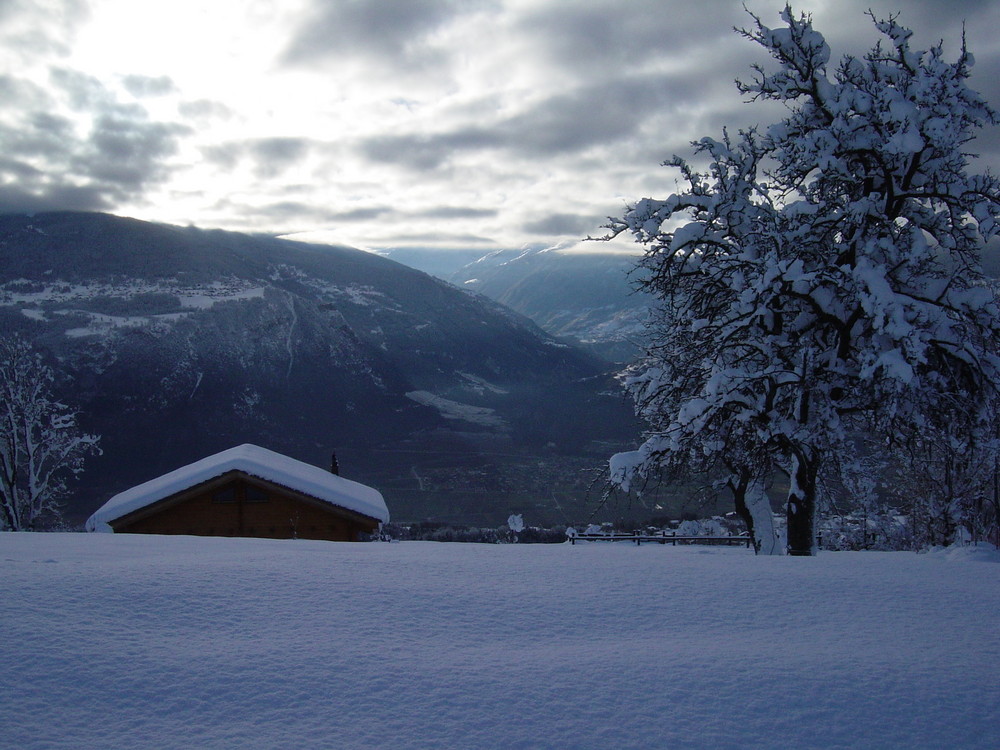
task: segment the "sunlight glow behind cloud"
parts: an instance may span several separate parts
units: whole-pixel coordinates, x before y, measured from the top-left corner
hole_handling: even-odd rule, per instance
[[[357,246],[519,247],[564,245],[599,231],[604,216],[619,213],[626,202],[671,191],[674,176],[657,165],[674,153],[687,153],[687,141],[774,115],[743,104],[732,83],[764,55],[731,30],[749,22],[738,2],[711,0],[696,5],[655,0],[566,2],[562,0],[373,0],[249,2],[94,0],[9,0],[0,3],[0,80],[0,210],[97,209],[175,223],[274,233],[302,232]],[[972,84],[1000,106],[1000,52],[991,21],[995,8],[988,0],[951,3],[913,0],[902,14],[924,48],[943,37],[950,58],[957,54],[963,18],[978,65]],[[795,8],[814,12],[816,24],[837,51],[863,52],[877,37],[864,12],[871,4],[882,15],[895,10],[891,0],[810,1]],[[994,127],[977,144],[985,166],[1000,165],[1000,140]],[[755,0],[750,8],[776,26],[780,4]]]

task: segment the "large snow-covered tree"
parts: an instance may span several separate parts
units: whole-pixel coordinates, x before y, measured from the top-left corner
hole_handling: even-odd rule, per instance
[[[612,480],[625,487],[666,465],[680,462],[729,474],[731,483],[756,487],[777,469],[788,475],[787,520],[789,554],[813,554],[819,483],[824,464],[855,451],[852,432],[881,430],[903,433],[920,429],[936,407],[935,394],[963,394],[964,424],[987,424],[996,407],[998,306],[981,272],[981,245],[1000,230],[1000,186],[994,176],[969,174],[968,145],[977,129],[998,119],[994,111],[966,84],[974,58],[963,46],[955,62],[948,62],[940,45],[921,52],[910,48],[911,32],[892,19],[871,18],[884,38],[863,58],[845,56],[834,68],[828,44],[807,17],[785,7],[780,28],[767,28],[758,17],[740,34],[764,47],[778,64],[774,70],[755,65],[752,80],[738,84],[751,101],[772,100],[785,104],[789,115],[769,127],[704,139],[694,144],[695,159],[708,167],[703,171],[677,156],[665,164],[679,169],[686,187],[664,199],[642,199],[609,224],[610,237],[629,232],[645,246],[643,287],[658,300],[647,355],[627,373],[626,386],[650,427],[641,448],[612,458]]]
[[[65,491],[67,479],[82,470],[84,458],[98,449],[98,437],[80,432],[73,410],[53,399],[50,390],[54,379],[53,372],[27,342],[19,337],[0,338],[0,528],[16,531],[34,529],[42,522],[59,518],[60,512],[59,500]]]

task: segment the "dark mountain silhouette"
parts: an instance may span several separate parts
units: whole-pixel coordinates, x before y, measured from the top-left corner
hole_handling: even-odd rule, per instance
[[[395,519],[495,524],[517,510],[530,522],[574,521],[586,513],[588,468],[599,466],[610,450],[636,434],[630,410],[611,383],[606,362],[546,335],[529,320],[492,301],[385,258],[346,247],[317,246],[265,237],[153,224],[101,214],[53,213],[0,216],[0,327],[31,339],[60,372],[60,397],[80,409],[83,426],[102,435],[103,456],[91,460],[68,506],[70,518],[81,519],[115,492],[214,451],[249,441],[325,467],[335,450],[344,475],[380,488]]]

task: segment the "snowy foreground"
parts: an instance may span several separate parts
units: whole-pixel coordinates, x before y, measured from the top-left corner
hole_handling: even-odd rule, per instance
[[[1000,566],[996,552],[828,553],[812,559],[756,558],[745,549],[616,545],[339,544],[322,542],[113,535],[0,533],[0,746],[7,748],[760,748],[995,748],[1000,745]]]

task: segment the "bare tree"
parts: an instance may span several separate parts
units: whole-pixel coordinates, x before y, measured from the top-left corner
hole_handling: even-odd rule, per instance
[[[52,398],[50,391],[54,378],[52,370],[22,337],[0,337],[0,528],[17,531],[38,528],[42,523],[60,518],[60,500],[66,491],[68,478],[82,471],[84,459],[89,454],[98,451],[99,436],[80,433],[74,410]]]
[[[996,532],[995,492],[997,475],[998,445],[988,427],[969,423],[964,418],[964,408],[941,412],[941,417],[952,416],[954,421],[926,420],[919,431],[912,431],[904,442],[892,447],[896,457],[891,495],[897,506],[908,512],[914,544],[918,548],[953,544],[958,538],[976,542],[994,537]]]

